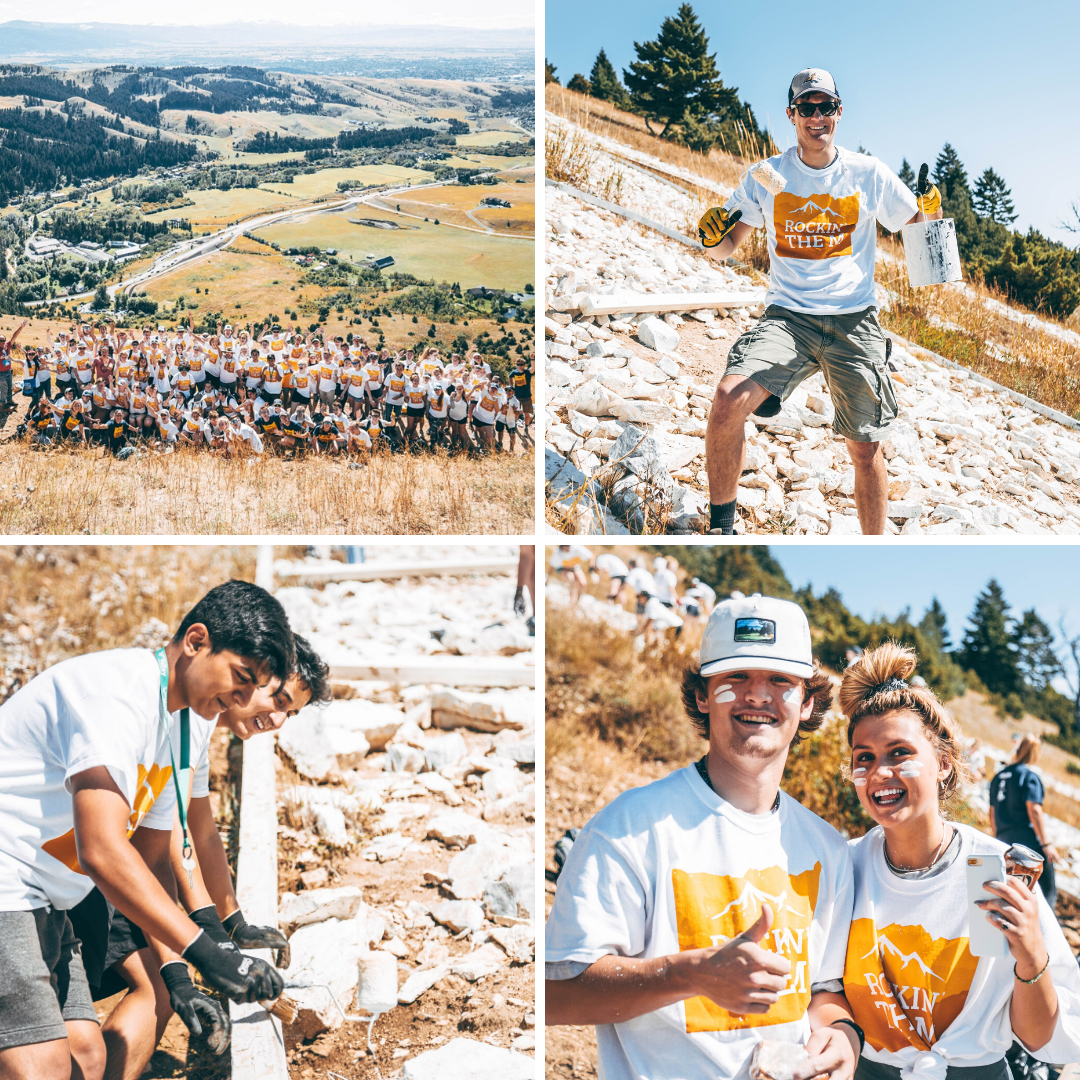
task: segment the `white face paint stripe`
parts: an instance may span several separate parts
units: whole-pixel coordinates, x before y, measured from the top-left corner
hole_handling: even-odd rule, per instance
[[[714,693],[714,699],[718,704],[722,704],[732,702],[736,700],[736,695],[731,690],[731,684],[725,684],[718,687]]]
[[[902,777],[909,777],[913,778],[919,776],[924,767],[924,762],[914,759],[908,759],[901,764],[898,775]]]
[[[853,770],[852,775],[854,786],[863,787],[867,785],[866,774],[867,771],[865,767],[860,767]]]
[[[802,704],[803,693],[801,687],[793,686],[783,694],[783,700],[789,704]]]

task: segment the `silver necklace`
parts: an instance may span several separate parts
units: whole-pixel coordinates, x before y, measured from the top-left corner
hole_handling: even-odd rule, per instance
[[[897,873],[904,873],[921,872],[931,869],[939,860],[945,849],[945,844],[946,834],[949,835],[950,842],[952,834],[947,834],[943,825],[943,836],[936,853],[930,864],[924,867],[899,867],[894,864],[889,857],[887,847],[887,843],[883,842],[883,851],[886,863],[890,869]]]

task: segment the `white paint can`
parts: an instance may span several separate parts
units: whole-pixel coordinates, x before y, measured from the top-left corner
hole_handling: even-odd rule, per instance
[[[954,281],[961,281],[963,277],[956,236],[954,219],[943,219],[914,222],[901,227],[910,285],[920,287]]]
[[[358,960],[359,976],[359,984],[357,994],[357,1007],[374,1014],[381,1014],[394,1008],[398,1003],[398,961],[394,955],[385,951],[377,950],[360,956]]]

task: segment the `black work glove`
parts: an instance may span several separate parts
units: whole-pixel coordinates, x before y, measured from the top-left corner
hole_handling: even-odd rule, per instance
[[[186,963],[179,961],[171,961],[160,968],[161,978],[169,992],[171,1007],[187,1027],[192,1036],[201,1036],[206,1028],[206,1045],[216,1055],[222,1055],[231,1043],[231,1022],[228,1014],[218,1002],[198,991],[192,982]]]
[[[927,216],[937,212],[941,207],[941,195],[939,189],[928,180],[928,163],[923,163],[920,169],[916,187],[917,203],[918,208]]]
[[[514,614],[523,617],[526,611],[526,606],[522,587],[517,587],[515,594],[513,605]]]
[[[189,913],[189,918],[198,926],[220,947],[228,950],[239,951],[238,947],[229,936],[217,914],[215,905],[211,904]]]
[[[288,969],[291,961],[291,948],[287,939],[278,929],[271,927],[258,927],[247,923],[241,911],[237,910],[223,920],[222,927],[236,945],[245,949],[271,949],[276,951],[276,963],[278,967]]]
[[[203,930],[184,950],[183,957],[192,964],[212,987],[238,1002],[252,1002],[277,999],[284,989],[284,982],[280,974],[266,962],[216,942]]]

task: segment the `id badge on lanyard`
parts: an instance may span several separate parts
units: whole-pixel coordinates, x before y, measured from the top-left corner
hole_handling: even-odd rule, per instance
[[[178,771],[172,746],[170,713],[167,706],[168,666],[164,649],[159,647],[155,652],[159,670],[160,716],[168,740],[173,779],[177,797],[178,811],[183,837],[181,864],[188,876],[189,887],[193,887],[193,873],[196,863],[187,828],[187,812],[190,798],[191,780],[190,753],[190,710],[185,707],[180,712],[180,767]]]

